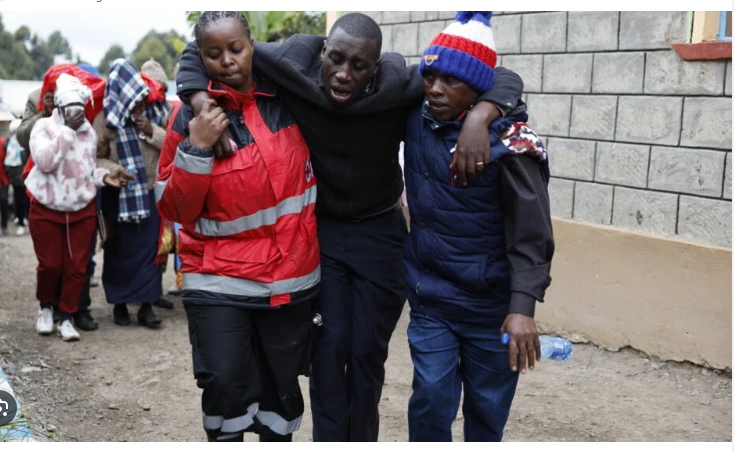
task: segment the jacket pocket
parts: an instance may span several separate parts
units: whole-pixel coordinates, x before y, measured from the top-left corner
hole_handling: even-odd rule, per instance
[[[264,268],[270,268],[269,262],[280,259],[281,255],[271,238],[262,238],[260,239],[226,239],[208,240],[204,245],[203,266],[202,271],[206,273],[214,273],[250,279],[252,275],[263,275]]]
[[[241,202],[243,198],[248,198],[262,194],[262,185],[256,189],[255,181],[259,178],[256,173],[254,164],[248,152],[241,148],[234,156],[229,158],[216,160],[212,172],[208,201],[213,207],[219,206],[223,207]]]

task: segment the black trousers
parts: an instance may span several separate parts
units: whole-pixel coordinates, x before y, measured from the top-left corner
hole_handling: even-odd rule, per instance
[[[404,273],[402,250],[407,231],[405,217],[400,209],[386,215],[359,222],[341,221],[318,215],[318,232],[321,251],[322,283],[318,302],[323,321],[311,368],[310,389],[314,441],[377,441],[379,429],[379,413],[378,408],[385,376],[385,363],[388,353],[388,344],[405,304]]]
[[[310,348],[309,339],[312,328],[312,301],[291,305],[286,305],[276,309],[254,309],[217,305],[195,305],[187,302],[184,294],[183,302],[187,313],[193,360],[193,371],[199,388],[203,389],[202,398],[203,424],[210,441],[226,441],[241,438],[243,432],[287,436],[299,429],[304,409],[304,403],[298,379],[310,362]]]
[[[30,201],[26,192],[25,185],[13,186],[13,212],[15,217],[18,218],[18,226],[25,226],[26,220],[28,219],[30,206]]]
[[[6,230],[8,226],[8,222],[10,215],[10,206],[8,197],[9,195],[9,186],[5,185],[6,186],[0,186],[0,228]]]

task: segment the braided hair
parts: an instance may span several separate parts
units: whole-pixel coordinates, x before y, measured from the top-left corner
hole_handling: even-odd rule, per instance
[[[200,45],[201,30],[206,27],[220,20],[230,18],[238,20],[242,24],[245,29],[247,35],[251,40],[251,31],[246,17],[240,11],[203,11],[194,27],[194,34],[197,45]]]

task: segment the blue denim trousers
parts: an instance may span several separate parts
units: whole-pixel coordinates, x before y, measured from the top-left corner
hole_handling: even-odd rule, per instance
[[[519,374],[510,370],[508,351],[501,342],[500,329],[503,320],[484,322],[467,320],[461,322],[433,317],[411,310],[408,337],[412,360],[414,365],[413,390],[408,409],[409,441],[452,441],[451,426],[457,415],[463,386],[464,398],[462,409],[464,417],[464,441],[501,441],[518,381]]]

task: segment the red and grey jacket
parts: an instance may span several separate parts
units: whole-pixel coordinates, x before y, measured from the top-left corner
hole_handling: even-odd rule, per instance
[[[237,151],[231,158],[215,159],[211,149],[203,150],[191,145],[188,138],[188,123],[195,116],[189,104],[182,106],[168,130],[159,161],[159,175],[155,190],[158,208],[164,217],[181,224],[179,254],[182,264],[184,300],[193,304],[221,304],[264,308],[305,301],[316,295],[320,280],[320,264],[314,211],[317,191],[308,148],[295,122],[270,85],[261,84],[245,96],[219,84],[209,83],[209,93],[226,112]]]

